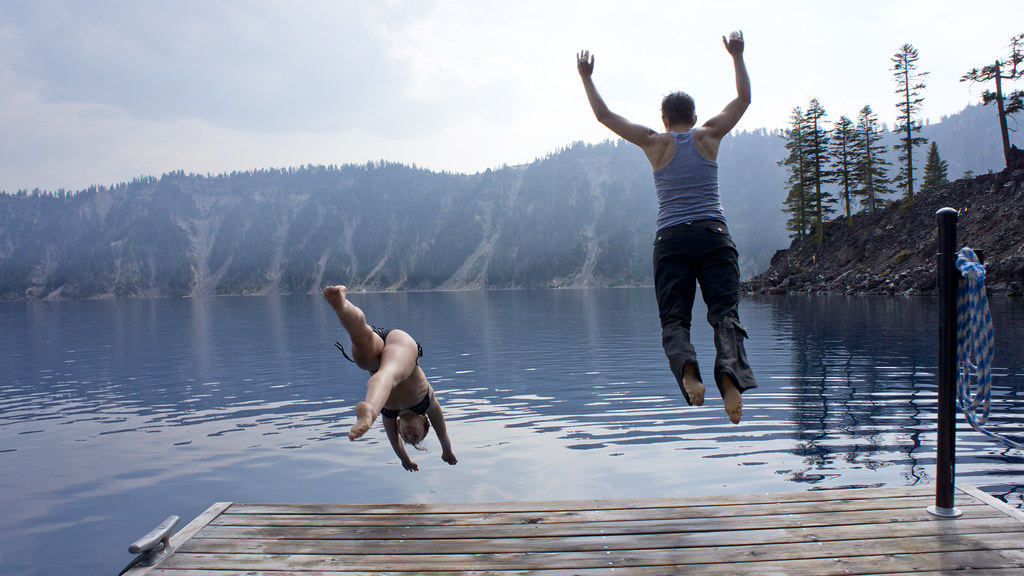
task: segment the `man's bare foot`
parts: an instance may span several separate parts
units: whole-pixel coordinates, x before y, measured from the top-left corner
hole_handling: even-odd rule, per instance
[[[349,435],[350,440],[354,440],[359,438],[367,432],[373,424],[374,418],[372,407],[363,400],[357,404],[355,408],[357,420],[356,424],[352,426]]]
[[[347,288],[341,284],[336,286],[326,286],[323,291],[323,296],[335,311],[340,311],[344,306],[346,302]]]
[[[683,385],[692,405],[697,406],[702,406],[704,402],[705,388],[700,379],[695,365],[691,363],[684,366]]]
[[[734,424],[740,423],[742,416],[742,400],[740,390],[731,377],[726,373],[722,379],[722,394],[724,406],[730,421]]]

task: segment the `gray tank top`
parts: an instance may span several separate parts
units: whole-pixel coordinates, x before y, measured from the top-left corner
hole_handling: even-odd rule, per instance
[[[653,172],[659,203],[657,230],[683,223],[704,220],[716,220],[726,222],[719,195],[718,180],[718,163],[703,157],[697,150],[694,144],[692,131],[684,133],[671,133],[675,142],[675,149],[673,157],[668,164]]]

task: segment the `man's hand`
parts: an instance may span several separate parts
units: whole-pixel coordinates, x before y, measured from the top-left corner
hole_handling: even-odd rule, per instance
[[[744,43],[742,31],[738,31],[738,35],[731,34],[728,40],[724,35],[722,38],[726,49],[734,58],[742,55],[744,48]]]
[[[404,468],[408,471],[418,471],[418,466],[415,462],[410,459],[403,459],[402,462]]]
[[[594,65],[594,57],[586,49],[577,54],[577,66],[579,73],[582,78],[589,78],[592,76]]]
[[[718,147],[723,137],[734,128],[751,103],[751,90],[750,81],[742,55],[744,47],[742,31],[732,33],[728,39],[723,36],[723,44],[732,58],[735,75],[736,88],[737,96],[717,115],[708,120],[699,129],[695,130],[694,138],[699,150],[704,157],[713,160],[717,159]]]
[[[444,451],[441,456],[442,460],[450,465],[457,465],[457,460],[453,452],[449,451]]]

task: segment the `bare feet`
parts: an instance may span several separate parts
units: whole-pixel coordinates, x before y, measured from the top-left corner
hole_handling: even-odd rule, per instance
[[[740,423],[742,416],[742,400],[740,391],[734,380],[727,373],[723,377],[722,394],[725,410],[731,422],[734,424]]]
[[[366,324],[365,316],[362,310],[347,300],[347,288],[343,285],[326,286],[322,293],[326,301],[331,305],[343,327],[352,339],[354,357],[361,368],[367,369],[371,367],[364,366],[359,360],[360,356],[356,348],[360,347],[371,351],[376,350],[379,354],[379,349],[383,344],[382,340],[379,346],[374,347],[374,340],[379,338],[373,332],[370,326]]]
[[[700,379],[695,365],[691,363],[685,365],[684,370],[683,385],[692,405],[697,406],[702,406],[704,402],[705,388]]]
[[[336,286],[326,286],[323,291],[323,296],[336,312],[339,312],[344,306],[346,302],[347,288],[341,284]]]
[[[350,440],[356,440],[365,434],[373,424],[374,418],[372,407],[363,400],[357,404],[355,408],[357,420],[355,425],[353,425],[349,433]]]

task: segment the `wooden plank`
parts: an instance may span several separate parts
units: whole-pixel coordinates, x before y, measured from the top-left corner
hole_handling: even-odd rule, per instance
[[[724,532],[704,532],[681,535],[676,533],[621,536],[581,536],[571,537],[472,539],[452,540],[404,540],[399,547],[404,554],[427,554],[456,549],[464,553],[508,552],[595,551],[669,548],[707,546],[735,546],[757,542],[762,545],[806,542],[813,543],[871,539],[875,538],[938,537],[947,533],[949,528],[937,522],[884,526],[870,525],[859,527],[834,526],[815,529],[753,529]],[[368,554],[380,550],[396,551],[395,540],[283,539],[266,538],[226,539],[193,539],[178,550],[185,552],[211,553],[215,552],[248,554],[257,553],[287,554],[308,553],[346,554]],[[992,526],[988,519],[958,521],[957,534],[974,537],[1008,533],[1019,536],[1020,530],[1004,525]]]
[[[382,527],[447,526],[457,524],[465,526],[578,524],[591,522],[642,521],[692,519],[746,518],[768,516],[797,516],[825,512],[832,513],[858,511],[887,511],[900,510],[923,511],[927,502],[919,498],[894,498],[883,502],[865,500],[787,504],[779,503],[732,505],[713,508],[696,508],[689,506],[631,509],[582,510],[576,511],[491,513],[487,512],[463,513],[459,515],[445,515],[435,512],[404,515],[371,515],[349,516],[338,513],[311,513],[315,508],[302,507],[302,513],[274,513],[267,515],[246,512],[239,515],[223,515],[213,524],[217,526],[338,526]],[[970,515],[997,516],[997,512],[985,504],[967,501],[958,506]],[[246,508],[246,504],[238,504],[231,509]]]
[[[623,576],[623,571],[611,568],[592,570],[546,570],[542,572],[522,570],[493,571],[489,570],[482,571],[476,570],[460,572],[433,572],[428,576]],[[1020,568],[988,568],[986,569],[971,569],[966,573],[962,569],[939,570],[930,570],[926,572],[887,572],[885,576],[974,576],[1020,576]],[[184,570],[164,571],[153,576],[281,576],[298,574],[291,570],[261,570],[257,572],[236,571]],[[383,572],[337,572],[309,571],[300,573],[304,576],[382,576]],[[658,568],[660,574],[636,572],[630,572],[631,576],[658,576],[667,575],[678,576],[679,572],[672,569]],[[752,572],[741,573],[754,575],[767,574],[784,576],[777,572],[761,572],[756,570]]]
[[[1024,557],[1006,556],[1004,552],[986,550],[898,553],[875,555],[855,555],[817,556],[802,558],[767,558],[753,557],[741,559],[717,556],[718,550],[708,550],[701,553],[688,553],[684,550],[681,554],[666,551],[658,554],[645,554],[643,550],[628,554],[585,555],[567,554],[526,555],[514,554],[438,557],[414,563],[401,559],[391,563],[392,558],[339,557],[328,555],[254,555],[188,554],[172,556],[173,562],[162,562],[163,569],[180,568],[197,570],[215,566],[220,570],[253,571],[274,570],[340,572],[399,573],[422,574],[435,571],[459,573],[460,569],[485,569],[495,572],[517,570],[543,574],[558,570],[577,574],[584,570],[607,571],[613,567],[620,573],[635,575],[663,574],[676,576],[680,569],[699,570],[699,574],[775,574],[819,576],[847,574],[886,574],[892,572],[929,572],[935,570],[961,570],[1012,567],[1024,572]]]
[[[795,576],[949,574],[970,568],[971,574],[999,576],[1024,572],[1024,521],[1010,507],[993,505],[991,497],[966,487],[957,505],[964,515],[956,519],[939,519],[926,511],[934,492],[930,486],[680,499],[671,498],[588,501],[381,505],[299,505],[233,504],[209,516],[186,542],[148,576],[192,576],[196,574],[269,574],[336,575],[429,574],[433,576],[620,576],[657,576],[684,573],[717,575],[763,574]]]
[[[388,526],[349,527],[341,528],[314,525],[298,526],[209,526],[201,536],[220,538],[251,538],[255,537],[317,539],[394,539],[415,540],[473,538],[540,537],[564,536],[568,537],[626,535],[743,530],[753,525],[759,528],[807,528],[841,525],[845,526],[874,525],[879,523],[942,522],[920,506],[912,509],[855,511],[836,514],[828,511],[795,515],[784,514],[743,517],[739,516],[603,522],[509,524],[504,525]],[[1008,519],[997,511],[978,507],[964,512],[966,519],[987,518],[993,523]]]
[[[254,513],[247,504],[236,505],[231,514],[222,514],[213,524],[220,526],[236,525],[240,526],[255,525],[290,526],[307,524],[314,518],[319,526],[384,526],[471,525],[575,523],[594,521],[613,521],[627,519],[654,520],[668,518],[742,517],[785,514],[803,514],[819,512],[825,509],[834,512],[905,509],[920,510],[922,502],[918,496],[880,500],[868,499],[786,503],[753,503],[712,506],[681,506],[649,508],[612,508],[600,510],[557,510],[545,512],[530,509],[530,503],[521,504],[522,509],[503,513],[485,512],[472,512],[441,514],[436,512],[416,513],[372,513],[353,515],[323,511],[318,513],[315,508],[304,507],[299,511],[287,514],[281,509],[266,513]],[[986,507],[979,502],[965,502],[960,505],[961,509]]]
[[[241,546],[236,542],[220,542],[218,547],[205,550],[182,548],[182,552],[231,554],[237,556],[260,554],[264,556],[287,556],[325,554],[353,566],[368,567],[383,564],[427,569],[437,562],[447,564],[465,558],[483,559],[498,554],[530,554],[534,559],[555,558],[554,562],[540,561],[545,568],[557,568],[557,562],[575,558],[594,558],[597,551],[598,561],[602,563],[614,553],[623,553],[650,559],[666,552],[674,563],[694,553],[713,557],[713,562],[755,560],[759,561],[796,559],[865,556],[878,553],[890,553],[986,550],[1020,550],[1020,533],[994,534],[903,536],[887,536],[846,540],[822,540],[785,542],[749,540],[742,543],[717,544],[713,538],[698,542],[687,539],[677,539],[674,546],[667,537],[652,542],[650,538],[636,538],[631,545],[587,546],[562,545],[558,542],[539,541],[537,546],[526,546],[517,549],[500,546],[488,551],[484,546],[463,547],[440,544],[432,550],[420,548],[411,549],[392,542],[387,545],[369,544],[365,547],[347,546],[341,549],[311,541],[250,541]],[[583,561],[571,560],[569,567],[582,567],[588,565]]]
[[[889,498],[926,497],[934,494],[934,488],[925,485],[915,487],[825,490],[777,493],[762,493],[743,495],[714,495],[691,499],[675,498],[665,498],[552,501],[461,503],[356,504],[238,504],[230,510],[229,514],[264,513],[300,513],[305,509],[317,514],[379,514],[388,513],[405,515],[435,512],[450,514],[472,513],[476,512],[501,514],[527,510],[536,512],[549,511],[584,511],[618,509],[637,509],[674,507],[697,508],[715,508],[728,505],[747,505],[751,503],[829,502],[863,500],[879,501]]]
[[[957,489],[979,502],[988,505],[1021,522],[1024,522],[1024,510],[1014,508],[977,488],[969,485],[957,484]]]

